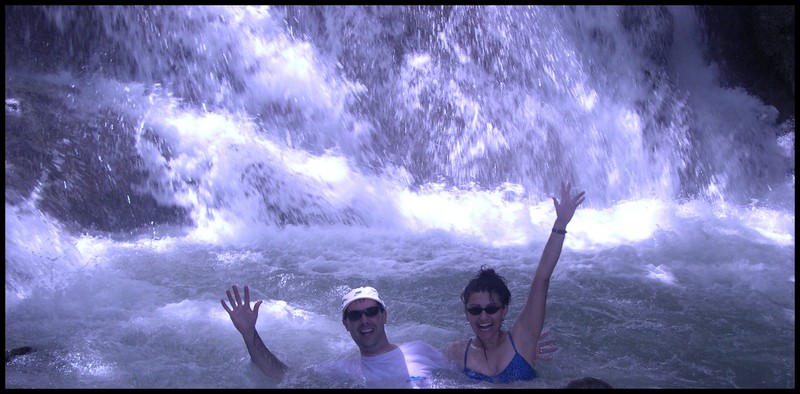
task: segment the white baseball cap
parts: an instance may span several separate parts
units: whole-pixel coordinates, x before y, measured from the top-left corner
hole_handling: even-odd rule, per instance
[[[361,287],[353,289],[342,298],[341,310],[343,314],[344,313],[348,305],[354,301],[361,299],[370,299],[375,301],[381,304],[381,306],[385,307],[385,304],[380,297],[379,294],[375,288],[366,286],[368,287]]]

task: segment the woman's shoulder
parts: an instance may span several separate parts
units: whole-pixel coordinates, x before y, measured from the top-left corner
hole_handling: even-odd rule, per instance
[[[469,338],[465,338],[451,342],[450,342],[445,345],[445,349],[452,348],[457,348],[464,349],[469,341],[470,341],[471,337],[467,337]]]
[[[453,361],[460,363],[463,363],[463,359],[466,347],[468,343],[470,338],[467,338],[455,341],[449,343],[444,346],[443,351],[444,354],[448,360]]]

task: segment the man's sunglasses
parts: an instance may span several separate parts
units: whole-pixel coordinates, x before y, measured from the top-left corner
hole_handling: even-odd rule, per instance
[[[484,310],[487,314],[492,315],[494,314],[502,308],[495,305],[491,305],[484,308],[479,307],[475,306],[468,308],[467,311],[469,313],[476,316],[481,314]]]
[[[374,306],[361,310],[352,310],[344,314],[346,318],[351,321],[356,321],[361,320],[362,314],[368,317],[372,317],[376,316],[380,312],[384,311],[383,307],[379,306]]]

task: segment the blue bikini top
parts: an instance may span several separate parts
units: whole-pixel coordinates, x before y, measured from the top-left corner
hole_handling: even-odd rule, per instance
[[[514,357],[502,372],[494,376],[489,376],[470,369],[466,367],[467,358],[467,354],[469,350],[472,339],[471,337],[465,350],[464,363],[464,372],[467,377],[478,380],[484,380],[493,383],[507,383],[515,381],[531,380],[537,377],[536,371],[517,351],[510,333],[508,335],[515,353]]]

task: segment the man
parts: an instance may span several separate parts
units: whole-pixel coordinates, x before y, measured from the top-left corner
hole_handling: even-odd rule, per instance
[[[385,330],[385,325],[388,319],[388,311],[377,290],[371,287],[361,287],[352,290],[343,297],[341,305],[342,323],[360,350],[360,359],[358,365],[342,370],[355,370],[359,377],[364,377],[367,387],[395,388],[412,387],[428,387],[431,382],[431,375],[435,370],[450,368],[446,359],[440,351],[423,341],[417,340],[398,344],[390,343]],[[255,327],[261,300],[257,301],[251,310],[248,285],[244,287],[244,301],[240,296],[237,286],[225,292],[232,307],[228,307],[224,300],[220,300],[223,307],[228,313],[234,325],[243,337],[252,361],[266,376],[279,380],[285,375],[288,367],[269,350],[259,336]],[[540,341],[540,347],[553,343],[555,339]],[[550,346],[545,352],[555,351],[554,346]]]
[[[430,376],[435,370],[447,368],[447,363],[442,353],[424,341],[417,340],[399,344],[390,343],[384,328],[388,318],[388,312],[376,289],[369,287],[361,287],[352,290],[343,297],[341,309],[343,314],[342,322],[358,347],[361,355],[360,366],[368,387],[424,387],[430,383]]]
[[[398,344],[390,343],[384,328],[388,318],[388,312],[376,289],[369,287],[361,287],[352,290],[343,297],[341,306],[342,323],[350,334],[360,351],[360,363],[355,368],[365,380],[368,387],[423,387],[429,385],[431,373],[437,369],[447,368],[446,360],[440,351],[423,341],[414,341]],[[234,325],[241,334],[254,364],[267,376],[274,379],[282,379],[288,367],[268,349],[258,334],[255,327],[261,300],[257,301],[251,310],[248,285],[244,287],[244,300],[241,299],[237,286],[233,285],[233,295],[230,290],[226,291],[231,308],[221,299],[222,306],[228,313]]]

